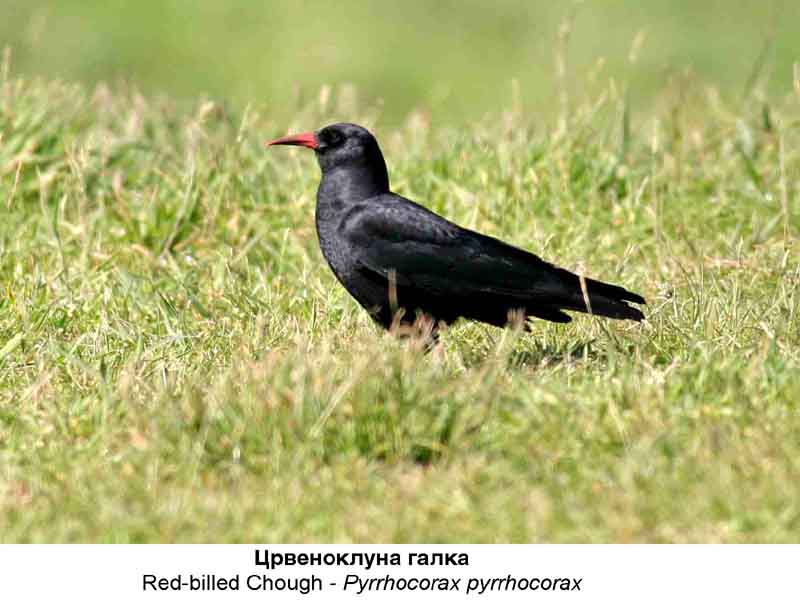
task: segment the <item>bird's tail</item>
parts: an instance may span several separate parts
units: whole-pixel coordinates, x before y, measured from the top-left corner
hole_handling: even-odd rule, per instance
[[[580,276],[565,270],[556,267],[560,281],[564,286],[561,300],[563,304],[558,308],[602,316],[615,319],[624,319],[640,321],[645,318],[642,312],[628,303],[641,304],[646,304],[644,298],[619,286]]]

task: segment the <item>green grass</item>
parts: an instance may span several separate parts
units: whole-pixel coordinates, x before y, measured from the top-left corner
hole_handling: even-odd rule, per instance
[[[452,327],[431,355],[379,331],[334,280],[320,255],[312,221],[318,170],[310,152],[264,150],[264,139],[344,118],[373,125],[374,111],[303,104],[290,124],[256,106],[240,111],[201,101],[193,105],[137,95],[123,87],[88,89],[66,83],[5,78],[0,85],[0,273],[0,541],[498,542],[797,541],[800,531],[800,266],[797,235],[800,230],[800,101],[796,95],[770,99],[756,91],[735,101],[691,80],[665,86],[649,110],[631,116],[620,88],[598,84],[557,120],[536,119],[515,107],[467,126],[434,125],[415,117],[403,125],[374,127],[387,156],[394,188],[462,224],[501,237],[585,274],[622,284],[648,297],[648,321],[637,325],[578,316],[569,327],[537,322],[530,335],[465,323]]]
[[[537,119],[549,114],[558,96],[552,50],[560,44],[560,23],[571,22],[566,65],[572,75],[564,84],[580,90],[590,72],[602,81],[612,77],[627,82],[634,107],[647,111],[666,80],[688,71],[703,82],[712,81],[726,93],[740,94],[759,63],[768,74],[770,90],[779,95],[791,90],[792,63],[799,60],[797,25],[800,21],[800,3],[795,0],[591,0],[560,2],[543,0],[408,0],[401,3],[355,0],[222,0],[0,0],[0,45],[11,44],[16,68],[25,74],[74,79],[93,86],[97,81],[122,81],[149,94],[167,92],[173,97],[191,101],[203,94],[240,106],[253,102],[267,107],[272,116],[288,118],[297,102],[315,98],[323,84],[350,89],[341,103],[375,107],[384,120],[398,127],[410,111],[421,111],[437,122],[461,123],[510,103],[513,94]],[[631,70],[632,54],[637,67]]]

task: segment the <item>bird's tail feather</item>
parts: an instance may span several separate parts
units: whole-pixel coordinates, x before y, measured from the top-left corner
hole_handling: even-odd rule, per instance
[[[627,303],[646,304],[644,298],[619,286],[576,275],[566,270],[557,268],[565,293],[562,297],[563,305],[558,308],[597,315],[615,319],[624,319],[640,321],[645,318],[642,312]]]

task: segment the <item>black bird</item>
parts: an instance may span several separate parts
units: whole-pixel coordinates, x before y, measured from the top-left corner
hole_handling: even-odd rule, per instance
[[[407,326],[423,315],[432,322],[434,337],[437,322],[451,323],[461,317],[504,327],[514,318],[535,317],[564,324],[572,320],[563,310],[583,312],[616,319],[643,320],[643,313],[627,303],[645,304],[644,298],[621,287],[585,278],[553,265],[528,252],[491,237],[461,227],[415,203],[390,191],[387,168],[377,141],[369,131],[355,124],[337,123],[313,132],[291,135],[271,141],[267,145],[296,145],[314,149],[322,174],[317,194],[316,226],[322,253],[342,285],[370,314],[375,321],[388,329],[397,321]]]

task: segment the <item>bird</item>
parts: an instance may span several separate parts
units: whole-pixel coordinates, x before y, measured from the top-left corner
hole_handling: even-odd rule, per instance
[[[390,190],[387,166],[377,140],[365,127],[351,123],[334,123],[315,131],[289,135],[267,142],[266,146],[300,146],[314,150],[321,172],[315,212],[316,229],[322,254],[340,283],[379,325],[387,329],[418,327],[420,322],[427,323],[426,333],[436,343],[440,327],[464,318],[500,327],[522,322],[529,331],[531,317],[559,323],[571,322],[569,310],[608,318],[641,321],[645,315],[631,304],[645,304],[645,298],[622,287],[578,275],[546,261],[531,252],[461,226]]]

